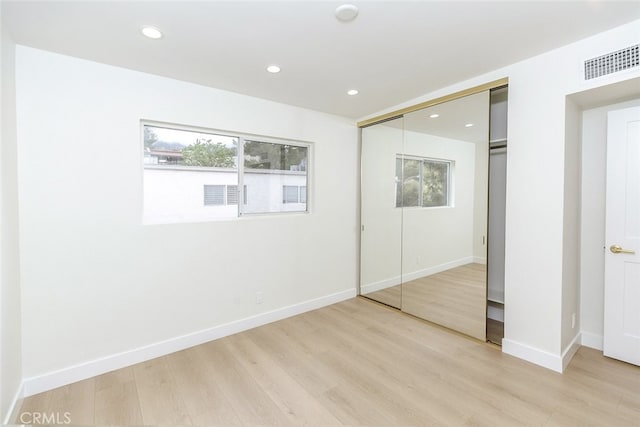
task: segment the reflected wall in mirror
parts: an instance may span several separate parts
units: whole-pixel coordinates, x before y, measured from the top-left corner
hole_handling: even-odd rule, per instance
[[[401,209],[396,208],[397,198],[397,179],[394,185],[397,153],[402,153],[403,133],[403,119],[399,118],[361,129],[361,222],[362,226],[361,243],[360,294],[396,308],[401,308],[401,303],[402,215]]]

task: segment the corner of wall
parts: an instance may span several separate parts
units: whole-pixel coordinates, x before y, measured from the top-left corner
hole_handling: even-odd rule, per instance
[[[2,26],[0,54],[1,59],[0,66],[1,78],[0,131],[0,419],[7,423],[11,418],[22,398],[22,358],[21,313],[18,216],[16,109],[15,58],[16,46],[7,31],[6,26]],[[0,22],[2,20],[0,7]]]
[[[503,339],[502,344],[502,351],[507,354],[520,358],[535,364],[560,373],[564,372],[581,345],[581,334],[577,333],[560,355],[553,354],[509,339]]]
[[[7,411],[7,412],[3,421],[3,425],[21,424],[17,418],[24,399],[24,383],[22,382],[19,387],[12,399]]]
[[[564,368],[563,357],[548,352],[510,339],[505,338],[502,342],[502,352],[527,361],[554,371],[562,373]]]
[[[603,342],[604,340],[603,335],[597,334],[590,332],[582,331],[580,335],[580,341],[581,345],[594,349],[601,351],[603,350]]]

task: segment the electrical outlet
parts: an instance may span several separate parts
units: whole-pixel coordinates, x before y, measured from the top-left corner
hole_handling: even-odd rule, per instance
[[[571,319],[571,325],[572,329],[575,328],[576,324],[576,313],[573,313]]]
[[[256,291],[256,304],[262,304],[264,300],[264,294],[262,291],[258,291],[257,293]]]

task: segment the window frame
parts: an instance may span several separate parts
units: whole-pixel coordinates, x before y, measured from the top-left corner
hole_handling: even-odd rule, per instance
[[[296,214],[308,214],[312,212],[312,199],[309,195],[313,179],[313,169],[314,145],[313,141],[298,140],[240,132],[229,131],[225,130],[144,119],[140,119],[140,141],[139,150],[141,170],[141,184],[143,196],[142,203],[142,224],[188,223],[193,222],[209,222],[235,220],[247,217],[291,215]],[[181,131],[202,133],[233,138],[237,138],[238,142],[236,154],[238,159],[235,171],[238,179],[236,184],[218,184],[225,186],[225,205],[205,205],[205,207],[228,206],[228,185],[237,185],[238,191],[236,216],[199,218],[188,219],[182,217],[158,220],[154,219],[152,214],[146,212],[144,204],[144,168],[155,169],[165,169],[161,166],[145,164],[145,126]],[[244,182],[245,167],[244,163],[244,145],[246,141],[258,142],[303,147],[307,149],[306,166],[306,201],[304,210],[288,211],[248,212],[243,211],[244,206],[248,204],[248,193],[247,186]],[[180,166],[180,170],[205,170],[216,169],[215,167],[185,166]],[[167,170],[173,169],[167,166]]]
[[[410,206],[398,205],[398,183],[396,183],[395,194],[395,208],[420,209],[434,209],[451,208],[455,207],[454,202],[454,182],[455,160],[450,159],[446,159],[408,155],[397,153],[395,157],[396,170],[397,168],[397,160],[401,161],[403,175],[404,173],[404,160],[413,160],[419,162],[419,181],[418,204]],[[435,206],[424,206],[424,195],[423,191],[424,183],[424,162],[447,164],[447,175],[446,184],[447,188],[446,197],[446,204]],[[400,184],[400,189],[403,189],[404,179],[404,175]],[[397,176],[397,169],[396,171],[396,178]]]
[[[293,146],[307,148],[306,183],[306,187],[311,186],[312,176],[313,149],[314,145],[312,142],[297,140],[293,140],[256,135],[242,134],[238,133],[239,137],[238,150],[238,158],[243,160],[238,166],[238,186],[246,191],[246,186],[244,182],[245,166],[244,168],[244,146],[246,141],[252,142],[276,144]],[[252,212],[244,212],[239,204],[238,217],[249,216],[262,216],[275,214],[280,215],[285,214],[307,214],[311,212],[311,205],[309,201],[308,190],[307,191],[307,199],[304,210],[288,211]],[[238,196],[243,198],[243,195]]]
[[[283,197],[283,204],[299,204],[306,203],[306,185],[290,185],[282,184],[283,193],[282,191]],[[296,201],[287,201],[285,191],[285,187],[294,188],[296,189]],[[304,193],[304,198],[303,196]]]

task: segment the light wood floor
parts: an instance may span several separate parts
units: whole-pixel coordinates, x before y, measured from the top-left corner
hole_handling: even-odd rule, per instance
[[[402,284],[402,311],[466,334],[481,340],[485,342],[486,336],[487,299],[486,290],[486,266],[482,264],[471,263],[408,282]]]
[[[472,263],[423,277],[381,290],[366,294],[367,297],[385,304],[398,308],[407,313],[463,333],[484,341],[486,337],[486,306],[487,302],[486,287],[486,265]]]
[[[396,308],[401,309],[402,301],[402,285],[395,285],[387,288],[365,294],[366,297],[390,306]]]
[[[334,305],[31,397],[25,400],[21,411],[69,412],[73,424],[96,425],[313,425],[317,426],[346,425],[394,426],[473,425],[637,426],[640,419],[640,368],[605,358],[596,350],[581,348],[566,372],[562,375],[501,353],[498,347],[473,340],[363,298],[357,298]]]

